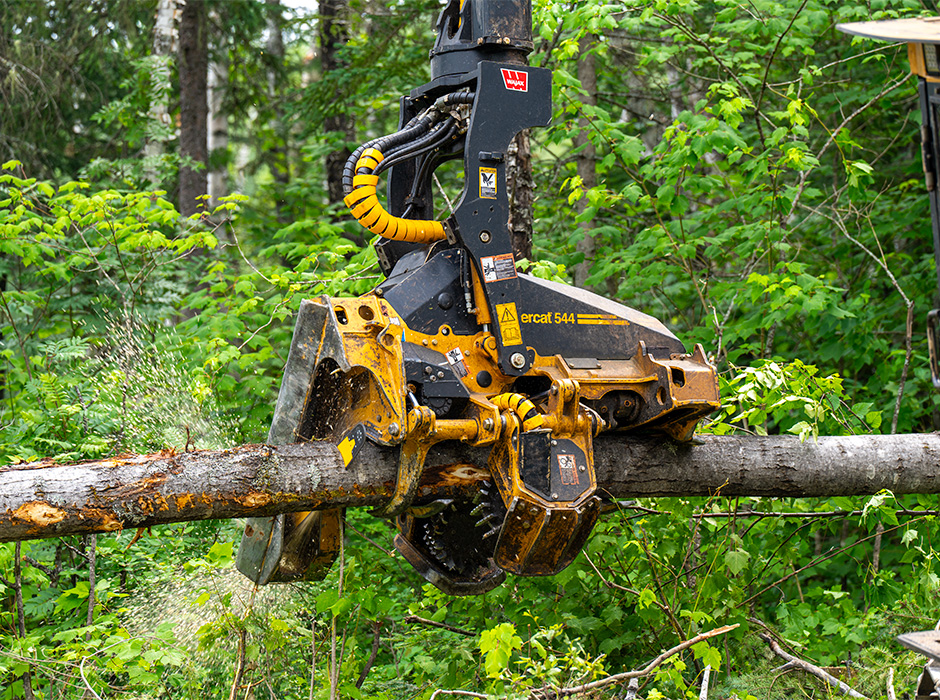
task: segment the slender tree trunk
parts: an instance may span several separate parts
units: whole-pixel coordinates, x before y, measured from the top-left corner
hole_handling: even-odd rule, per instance
[[[14,557],[14,579],[13,583],[17,621],[17,630],[21,639],[25,639],[26,635],[26,630],[24,604],[22,592],[22,572],[21,543],[17,542],[15,546]],[[31,671],[27,670],[21,677],[23,684],[24,700],[34,700],[34,695],[31,683],[32,678]]]
[[[86,618],[86,626],[89,627],[94,623],[94,611],[96,603],[95,593],[96,579],[96,556],[97,534],[87,535],[86,553],[88,564],[89,596],[88,598]],[[89,641],[91,637],[91,632],[86,632],[86,641]]]
[[[192,166],[184,164],[180,169],[179,210],[185,216],[190,216],[200,209],[200,197],[207,194],[207,119],[208,113],[207,90],[208,64],[207,17],[205,0],[186,0],[180,19],[179,43],[180,115],[180,156],[193,161]]]
[[[157,81],[168,81],[171,57],[176,48],[176,24],[177,0],[159,0],[156,13],[151,55],[153,62],[152,79],[154,83],[151,88],[153,94],[149,112],[150,119],[164,125],[170,125],[170,119],[165,86],[157,84]],[[146,176],[152,184],[157,185],[160,179],[160,172],[157,166],[158,161],[164,152],[164,143],[157,139],[150,139],[144,148]]]
[[[282,29],[283,19],[280,0],[265,0],[267,16],[267,34],[266,49],[270,62],[268,70],[268,94],[275,113],[272,125],[276,140],[275,146],[268,151],[268,163],[275,181],[282,187],[287,185],[290,179],[289,164],[287,156],[288,148],[287,140],[288,136],[285,131],[280,101],[281,93],[281,80],[285,54]],[[284,219],[283,208],[283,200],[278,200],[279,219]]]
[[[534,224],[533,202],[535,185],[532,170],[529,130],[527,129],[518,134],[509,147],[507,155],[507,188],[510,204],[509,227],[512,240],[512,248],[515,259],[531,259]]]
[[[228,66],[226,57],[211,63],[208,76],[208,121],[209,127],[208,136],[209,170],[207,180],[208,193],[210,197],[210,206],[214,209],[219,203],[220,198],[228,195],[227,168],[227,153],[229,138],[227,114],[222,110],[222,100],[225,87],[228,81]]]
[[[596,186],[596,150],[589,137],[590,124],[588,118],[582,117],[579,121],[579,131],[573,142],[577,151],[576,160],[577,172],[585,192]],[[584,105],[593,106],[597,104],[597,90],[596,71],[594,54],[590,50],[595,40],[592,35],[586,35],[579,40],[579,58],[577,72],[583,93],[580,98]],[[574,267],[574,282],[576,286],[584,287],[590,274],[595,258],[596,244],[593,234],[593,224],[589,221],[584,221],[579,224],[583,234],[575,249],[584,254],[584,259]],[[576,210],[579,215],[587,209],[588,201],[586,196],[577,201]]]
[[[320,0],[319,5],[319,25],[318,38],[322,72],[324,76],[342,67],[339,57],[339,50],[348,40],[348,30],[349,4],[348,0]],[[342,173],[346,161],[352,152],[347,145],[328,154],[325,161],[326,177],[330,203],[341,202],[343,198]],[[353,120],[345,111],[342,99],[336,99],[336,111],[326,118],[323,125],[324,131],[328,133],[333,132],[341,134],[347,143],[355,139],[355,125]]]

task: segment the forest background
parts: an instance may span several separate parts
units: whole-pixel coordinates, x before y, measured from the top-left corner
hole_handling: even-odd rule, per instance
[[[72,460],[133,451],[221,447],[264,440],[299,301],[308,296],[364,293],[379,280],[373,249],[338,201],[337,170],[355,145],[396,128],[398,97],[428,79],[427,54],[440,4],[434,0],[324,0],[311,10],[286,7],[273,0],[2,0],[0,14],[0,460],[7,464],[47,457]],[[917,95],[903,47],[852,39],[834,30],[838,22],[930,14],[937,8],[911,0],[846,3],[833,0],[656,0],[619,2],[534,0],[536,47],[529,61],[554,69],[554,122],[516,142],[514,197],[520,267],[582,285],[662,319],[687,345],[701,341],[720,369],[724,407],[702,430],[800,435],[931,431],[940,428],[940,405],[930,382],[922,320],[936,296],[928,201],[921,173]],[[799,657],[837,668],[870,697],[885,696],[889,671],[909,691],[920,663],[891,639],[899,632],[934,627],[938,600],[937,498],[882,495],[859,499],[643,499],[604,519],[576,563],[554,578],[514,579],[481,598],[452,599],[426,584],[391,551],[389,525],[350,510],[344,555],[324,582],[255,590],[231,567],[239,522],[201,522],[132,533],[0,545],[0,698],[428,698],[439,688],[518,698],[640,667],[661,650],[718,625],[739,623],[736,630],[674,657],[641,682],[639,698],[698,697],[704,668],[711,667],[711,698],[828,697],[828,689],[805,677],[780,673],[759,633],[771,634]],[[454,202],[463,183],[457,168],[441,168],[440,200]]]

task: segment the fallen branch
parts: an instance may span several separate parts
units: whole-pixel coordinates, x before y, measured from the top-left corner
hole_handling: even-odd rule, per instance
[[[488,696],[484,694],[477,693],[469,691],[457,690],[437,689],[432,694],[429,700],[435,700],[440,695],[450,695],[463,696],[477,698],[481,698],[485,700]]]
[[[842,681],[836,678],[821,668],[798,658],[783,650],[776,641],[766,634],[760,633],[760,638],[767,642],[774,654],[788,662],[778,669],[782,671],[793,669],[799,669],[816,677],[848,696],[865,700],[870,700],[865,696],[859,693]]]
[[[580,685],[553,690],[549,685],[542,688],[537,692],[552,694],[555,698],[580,694],[621,683],[628,680],[647,676],[667,659],[707,639],[722,635],[737,628],[740,624],[735,624],[714,629],[700,634],[660,654],[642,669],[613,675],[608,677]]]
[[[476,633],[458,628],[439,622],[427,619],[414,615],[408,615],[403,620],[404,622],[424,625],[439,628],[465,636],[474,637],[478,635]]]
[[[335,446],[323,442],[280,446],[245,445],[230,450],[120,457],[63,466],[50,461],[0,467],[0,542],[74,534],[112,531],[185,521],[269,515],[328,507],[372,507],[385,503],[395,487],[398,450],[367,444],[347,470]],[[704,436],[698,444],[675,444],[661,437],[604,434],[594,441],[595,467],[599,493],[611,497],[699,495],[795,497],[874,494],[885,488],[897,493],[940,493],[940,434],[878,436],[824,437],[815,442],[785,436],[755,437]],[[418,496],[422,500],[471,494],[488,475],[485,468],[489,450],[445,442],[430,452]]]

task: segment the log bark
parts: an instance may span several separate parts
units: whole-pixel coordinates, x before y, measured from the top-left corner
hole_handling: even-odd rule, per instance
[[[231,450],[121,457],[77,464],[31,463],[0,468],[0,542],[83,533],[104,532],[184,521],[270,515],[328,507],[376,506],[385,502],[394,489],[398,451],[367,444],[347,470],[335,446],[319,442],[284,446],[246,445]],[[615,498],[646,496],[746,496],[798,497],[873,494],[884,488],[897,493],[940,493],[940,434],[827,437],[801,444],[795,437],[701,437],[693,444],[675,444],[662,438],[604,434],[595,441],[595,464],[599,493]],[[419,495],[422,500],[471,494],[486,477],[487,448],[468,448],[458,443],[443,443],[430,452]]]

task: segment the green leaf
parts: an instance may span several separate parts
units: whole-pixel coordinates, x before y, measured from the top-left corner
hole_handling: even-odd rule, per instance
[[[751,557],[750,553],[743,549],[728,550],[724,555],[725,564],[729,571],[735,576],[746,567]]]

